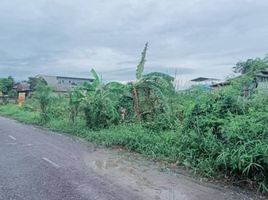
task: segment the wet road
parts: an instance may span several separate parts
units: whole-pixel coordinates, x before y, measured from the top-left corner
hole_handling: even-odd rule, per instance
[[[92,170],[86,166],[82,159],[84,155],[93,151],[93,148],[81,142],[66,136],[38,129],[31,126],[20,124],[12,120],[0,117],[0,199],[3,200],[83,200],[124,200],[128,199],[132,200],[142,199],[132,192],[115,184],[104,177],[97,174]]]
[[[121,156],[118,152],[114,153],[110,150],[100,149],[95,149],[92,145],[77,138],[56,133],[31,126],[22,124],[10,119],[0,117],[0,200],[137,200],[141,199],[148,200],[213,200],[218,199],[222,200],[227,199],[258,199],[253,196],[235,191],[216,186],[206,184],[192,179],[181,174],[170,174],[160,172],[156,163],[143,160],[139,163],[139,159],[132,154],[128,156]]]

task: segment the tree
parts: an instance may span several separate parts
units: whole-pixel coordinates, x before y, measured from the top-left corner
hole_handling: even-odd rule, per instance
[[[9,76],[8,78],[1,78],[0,81],[0,91],[4,94],[8,94],[13,88],[15,82],[13,78],[14,77]]]
[[[155,108],[156,104],[159,105],[163,105],[162,108],[168,108],[168,106],[165,100],[165,95],[169,92],[174,91],[173,83],[174,79],[174,78],[166,74],[158,72],[151,73],[144,75],[144,67],[146,60],[146,55],[148,47],[148,43],[146,43],[141,55],[141,59],[138,65],[137,64],[136,75],[136,80],[129,85],[130,87],[131,92],[133,96],[133,105],[135,114],[137,118],[141,118],[140,117],[143,113],[152,112],[147,110],[141,111],[140,108],[140,101],[142,101],[142,96],[145,101],[142,103],[149,102],[151,105],[151,110]]]
[[[76,117],[77,117],[80,105],[83,100],[84,96],[84,95],[81,88],[80,87],[76,87],[72,93],[70,93],[69,100],[70,117],[70,120],[74,123]]]
[[[37,85],[41,83],[45,85],[47,85],[47,83],[43,78],[39,77],[29,77],[28,83],[30,84],[30,90],[33,91],[34,91]]]
[[[14,89],[10,90],[8,93],[8,97],[11,98],[17,98],[17,91]]]
[[[51,102],[51,95],[52,89],[48,86],[46,85],[42,82],[38,82],[36,86],[35,85],[35,90],[34,97],[39,103],[41,111],[41,121],[43,122],[47,122],[49,118],[48,115],[48,109]]]
[[[268,58],[267,56],[262,59],[260,58],[250,59],[245,60],[247,61],[241,61],[237,63],[235,67],[233,67],[235,73],[239,73],[249,75],[253,75],[260,70],[268,68]]]
[[[94,129],[103,128],[107,127],[113,123],[114,124],[119,121],[119,115],[116,106],[122,90],[120,90],[124,87],[122,84],[115,82],[111,82],[105,85],[93,68],[91,72],[94,78],[94,80],[92,84],[80,89],[87,92],[83,98],[85,115],[88,127]]]
[[[234,72],[239,73],[241,73],[241,76],[232,80],[232,84],[234,89],[236,89],[236,91],[241,93],[244,97],[250,97],[252,93],[255,93],[255,90],[258,86],[258,81],[256,77],[256,74],[262,70],[267,69],[268,67],[268,58],[267,56],[263,58],[248,59],[245,61],[238,62],[234,68]]]

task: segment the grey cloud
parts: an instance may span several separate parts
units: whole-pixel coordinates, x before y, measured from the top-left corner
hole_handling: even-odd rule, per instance
[[[136,60],[122,61],[116,63],[119,65],[127,65],[125,64],[130,65],[128,64],[135,65],[136,64],[137,66],[138,61],[139,63],[138,59]]]
[[[141,50],[145,42],[149,41],[149,47],[146,68],[146,72],[157,71],[173,74],[177,71],[182,76],[189,78],[202,75],[222,78],[230,74],[232,66],[239,60],[257,56],[261,56],[267,53],[268,33],[267,13],[268,1],[242,0],[194,0],[184,1],[172,0],[168,1],[160,0],[104,0],[100,1],[94,0],[90,1],[84,0],[29,0],[25,1],[19,0],[0,0],[0,76],[12,75],[19,79],[23,79],[31,75],[42,73],[75,76],[90,76],[89,71],[93,67],[108,80],[130,80],[134,78],[136,66],[139,60]]]

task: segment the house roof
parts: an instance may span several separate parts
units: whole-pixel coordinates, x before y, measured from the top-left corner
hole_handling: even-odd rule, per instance
[[[219,79],[211,78],[202,77],[198,77],[198,78],[193,79],[190,81],[197,82],[210,81],[219,81]]]
[[[230,85],[230,81],[226,80],[228,81],[225,81],[217,83],[211,85],[211,87],[216,87],[223,86]]]
[[[239,79],[242,75],[240,75],[235,77],[229,78],[227,80],[216,83],[211,84],[211,87],[215,87],[224,86],[230,85],[232,81]]]
[[[268,78],[268,69],[264,69],[266,70],[261,70],[259,73],[255,74],[257,77],[266,78]]]
[[[264,74],[258,73],[260,74],[256,74],[257,77],[268,78],[268,74]]]
[[[89,81],[91,82],[95,79],[87,78],[73,77],[61,76],[56,76],[56,78],[70,79],[76,80]]]
[[[268,76],[268,69],[264,69],[266,70],[261,70],[262,75],[263,74],[267,74]]]
[[[18,92],[23,92],[30,91],[30,84],[26,82],[19,82],[18,84],[17,82],[13,88],[14,89]]]

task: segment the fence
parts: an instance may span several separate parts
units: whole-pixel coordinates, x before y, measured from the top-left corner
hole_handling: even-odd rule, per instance
[[[13,103],[15,104],[17,101],[17,99],[15,98],[11,98],[7,96],[0,96],[0,104]]]

